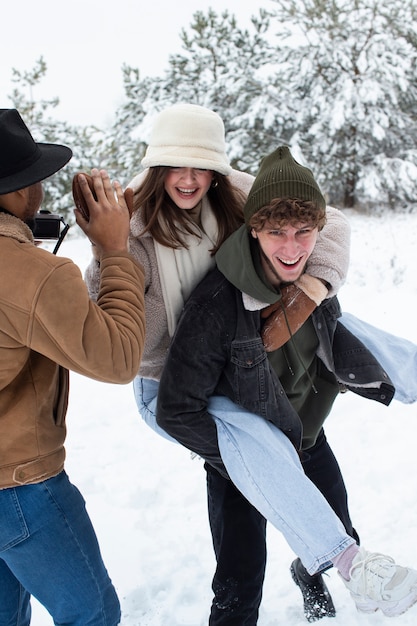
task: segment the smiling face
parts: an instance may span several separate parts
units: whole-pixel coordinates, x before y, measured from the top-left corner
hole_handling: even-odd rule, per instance
[[[267,223],[261,231],[256,231],[252,228],[251,234],[259,242],[262,266],[269,281],[275,286],[285,283],[293,282],[300,277],[313,250],[317,241],[318,227],[302,223],[293,225],[289,224],[277,228]]]
[[[258,241],[262,264],[265,274],[272,285],[278,286],[282,283],[291,283],[298,279],[304,271],[307,262],[316,244],[318,233],[323,227],[326,221],[326,215],[325,208],[320,207],[312,201],[289,198],[276,198],[253,214],[249,221],[251,236]]]
[[[211,170],[183,167],[174,167],[168,169],[164,183],[165,190],[177,207],[186,210],[190,210],[196,207],[207,193],[212,183],[214,174]]]

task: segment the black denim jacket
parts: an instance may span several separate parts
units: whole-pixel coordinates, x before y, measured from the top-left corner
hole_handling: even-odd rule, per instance
[[[159,425],[182,444],[225,473],[218,448],[215,424],[207,409],[209,398],[214,395],[226,396],[238,405],[272,422],[288,436],[296,448],[300,447],[302,435],[302,424],[286,395],[278,378],[271,367],[260,336],[260,311],[249,311],[244,308],[241,291],[234,287],[216,268],[196,288],[187,302],[175,333],[161,378],[158,396],[157,419]],[[342,390],[349,389],[365,397],[389,404],[395,391],[390,379],[376,360],[363,344],[338,322],[341,313],[337,297],[325,301],[311,314],[319,340],[318,355],[330,371],[334,372]]]

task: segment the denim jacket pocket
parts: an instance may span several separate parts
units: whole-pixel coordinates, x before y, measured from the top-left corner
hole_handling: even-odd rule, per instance
[[[261,338],[257,337],[249,340],[237,340],[231,343],[231,362],[233,369],[233,384],[236,402],[242,406],[259,413],[264,413],[264,404],[268,399],[270,395],[270,381],[269,362]]]
[[[30,535],[20,505],[15,488],[8,489],[0,490],[0,553],[1,553],[23,541]]]

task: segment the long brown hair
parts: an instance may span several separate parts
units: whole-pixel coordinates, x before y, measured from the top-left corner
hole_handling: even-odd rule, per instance
[[[187,234],[200,236],[196,231],[195,224],[189,216],[187,211],[180,210],[165,191],[164,184],[166,173],[170,168],[163,166],[150,167],[146,177],[134,196],[134,210],[141,210],[145,227],[141,234],[148,232],[161,245],[175,249],[187,247],[186,238]],[[218,236],[215,246],[211,252],[212,256],[228,236],[243,224],[243,206],[246,198],[242,192],[231,184],[230,180],[225,176],[215,172],[212,185],[206,193],[218,225]]]

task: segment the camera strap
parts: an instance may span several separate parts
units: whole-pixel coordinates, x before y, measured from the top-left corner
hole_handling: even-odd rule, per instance
[[[60,246],[68,231],[70,227],[68,223],[67,225],[61,216],[61,221],[64,225],[64,227],[61,232],[58,240],[52,253],[56,254]]]

